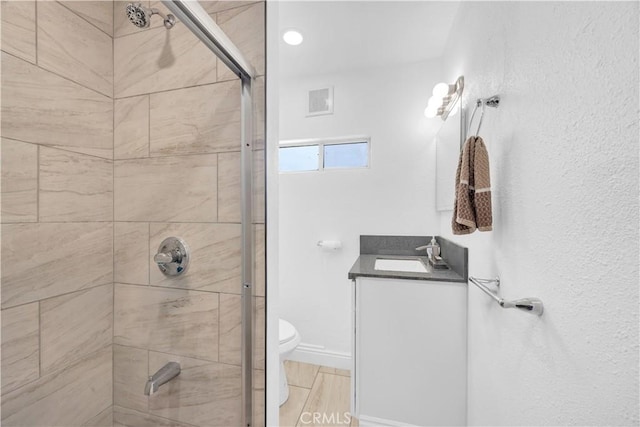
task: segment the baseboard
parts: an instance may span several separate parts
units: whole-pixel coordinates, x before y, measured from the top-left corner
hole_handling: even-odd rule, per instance
[[[352,354],[327,350],[323,347],[305,343],[301,343],[288,358],[288,359],[300,362],[307,363],[341,369],[351,370],[352,360],[351,355]]]
[[[360,426],[365,427],[418,427],[402,422],[396,421],[383,419],[364,415],[360,415],[358,418],[359,424]]]

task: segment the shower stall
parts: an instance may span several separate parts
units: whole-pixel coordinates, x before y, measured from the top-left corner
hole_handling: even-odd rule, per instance
[[[265,5],[264,1],[172,1],[3,1],[1,47],[1,277],[2,365],[1,415],[3,426],[264,426],[265,376],[265,271],[264,135]]]

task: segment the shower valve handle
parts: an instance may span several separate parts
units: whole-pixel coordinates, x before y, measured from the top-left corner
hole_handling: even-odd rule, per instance
[[[173,262],[176,261],[176,254],[172,252],[164,252],[160,253],[157,253],[154,257],[154,261],[158,264],[168,264]]]
[[[153,257],[153,260],[157,265],[161,272],[168,276],[177,276],[186,273],[187,268],[191,257],[189,248],[183,240],[177,237],[168,237],[162,241],[156,253]]]

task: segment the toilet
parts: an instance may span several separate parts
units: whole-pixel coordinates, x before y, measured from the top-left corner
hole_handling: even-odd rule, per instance
[[[285,320],[279,318],[279,348],[280,370],[279,401],[280,406],[286,402],[289,396],[289,389],[285,370],[284,366],[284,362],[299,344],[301,340],[301,336],[293,325]]]

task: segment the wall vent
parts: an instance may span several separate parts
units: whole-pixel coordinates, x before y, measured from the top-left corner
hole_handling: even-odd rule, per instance
[[[308,93],[308,107],[307,116],[313,116],[329,114],[333,114],[333,87],[326,87],[326,88],[310,90]]]

